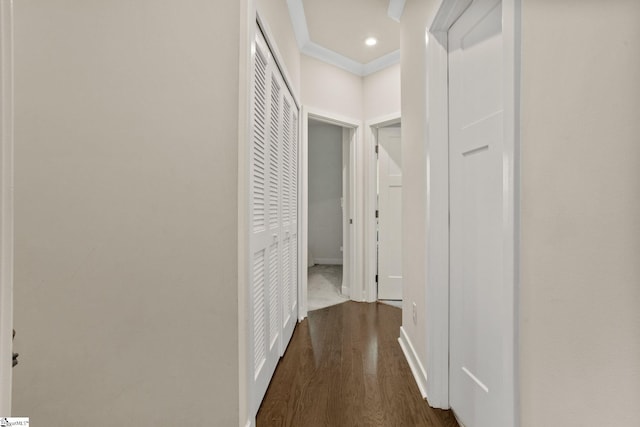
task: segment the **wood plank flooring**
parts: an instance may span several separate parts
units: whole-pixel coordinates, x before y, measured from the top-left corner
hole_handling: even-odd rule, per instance
[[[352,301],[312,312],[297,326],[288,348],[277,369],[257,415],[257,427],[286,426],[300,427],[401,426],[449,427],[458,426],[451,411],[431,409],[422,398],[397,340],[401,323],[401,309],[379,303],[357,303]]]

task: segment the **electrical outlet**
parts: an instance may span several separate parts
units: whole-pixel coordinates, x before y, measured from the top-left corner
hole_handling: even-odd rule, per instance
[[[413,302],[412,305],[412,313],[413,321],[414,325],[417,325],[417,307],[415,302]]]

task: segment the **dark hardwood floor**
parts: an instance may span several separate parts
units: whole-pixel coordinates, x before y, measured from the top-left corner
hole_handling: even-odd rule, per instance
[[[285,426],[304,427],[327,426],[338,427],[361,426],[422,426],[445,427],[458,426],[451,412],[430,408],[422,398],[397,340],[401,323],[401,310],[385,304],[347,302],[342,304],[311,312],[307,318],[297,326],[288,348],[277,369],[257,415],[257,427]]]

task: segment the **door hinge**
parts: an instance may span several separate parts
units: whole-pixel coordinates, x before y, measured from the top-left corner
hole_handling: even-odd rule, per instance
[[[375,148],[375,153],[378,154],[379,152],[379,145],[376,145]]]
[[[353,219],[350,218],[349,220],[349,224],[353,224]]]
[[[375,282],[378,283],[378,274],[376,274],[375,277]]]
[[[375,213],[375,218],[379,218],[379,210],[376,210]]]

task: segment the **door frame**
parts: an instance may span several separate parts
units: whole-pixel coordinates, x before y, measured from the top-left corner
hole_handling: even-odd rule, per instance
[[[449,258],[449,147],[448,46],[447,39],[449,29],[472,2],[472,0],[444,0],[426,30],[427,82],[427,115],[428,131],[426,148],[427,164],[427,261],[427,283],[425,297],[427,332],[427,381],[424,393],[432,407],[449,408],[449,316],[450,312],[448,263],[441,262]],[[504,87],[504,181],[507,187],[504,206],[505,217],[503,243],[505,259],[503,277],[505,282],[513,284],[502,301],[506,341],[503,350],[507,378],[514,379],[507,386],[502,407],[511,412],[514,427],[519,425],[518,325],[519,315],[520,203],[520,110],[521,0],[502,0],[504,50],[503,55]],[[448,233],[435,233],[439,229]]]
[[[13,299],[13,158],[14,134],[13,79],[13,0],[0,0],[0,414],[8,417],[11,413],[12,373],[12,361]]]
[[[377,142],[377,129],[400,123],[401,123],[401,113],[397,112],[369,120],[365,122],[366,135],[364,147],[364,151],[365,163],[364,167],[365,175],[364,222],[365,226],[364,235],[365,258],[364,265],[365,300],[368,302],[376,302],[378,297],[376,277],[378,268],[377,255],[376,211],[377,207],[377,159],[375,149]]]
[[[353,223],[348,230],[343,230],[343,234],[348,232],[349,248],[348,257],[343,255],[343,259],[348,258],[349,286],[349,298],[354,301],[364,301],[362,287],[357,284],[362,283],[361,272],[362,259],[361,252],[362,241],[361,236],[359,200],[360,198],[359,183],[361,179],[358,174],[359,142],[361,138],[361,124],[358,120],[324,111],[313,107],[303,105],[301,109],[300,120],[302,126],[300,150],[301,156],[299,169],[301,182],[300,181],[301,201],[299,226],[300,242],[300,273],[298,295],[298,316],[300,321],[307,317],[308,311],[307,299],[308,293],[308,200],[308,163],[309,157],[308,142],[308,126],[311,119],[339,126],[350,131],[349,140],[349,150],[350,154],[349,164],[350,178],[349,207],[353,215]]]

